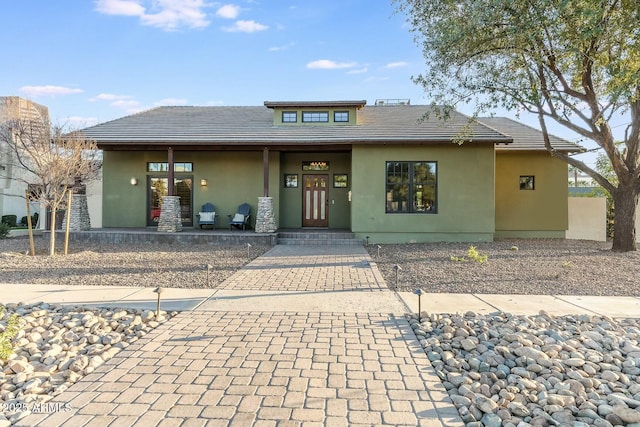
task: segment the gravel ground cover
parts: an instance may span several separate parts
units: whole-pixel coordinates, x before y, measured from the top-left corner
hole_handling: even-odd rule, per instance
[[[15,238],[0,240],[0,282],[9,283],[74,285],[108,285],[146,287],[157,286],[179,288],[213,288],[222,282],[247,263],[267,251],[271,247],[254,245],[250,247],[244,245],[224,246],[205,244],[198,245],[158,244],[130,245],[102,245],[74,242],[70,243],[68,255],[48,256],[48,241],[43,237],[36,237],[36,257],[25,255],[29,249],[29,238]],[[63,254],[62,243],[58,241],[56,253]],[[208,274],[207,280],[207,264],[213,267]]]
[[[426,292],[447,293],[574,295],[640,296],[640,252],[617,253],[610,250],[611,243],[553,239],[509,240],[473,244],[479,253],[488,257],[482,264],[468,259],[469,243],[439,243],[429,244],[383,245],[369,244],[367,249],[390,287],[396,284],[394,265],[399,265],[398,278],[398,290],[411,291],[420,288]],[[453,261],[452,257],[467,259]]]

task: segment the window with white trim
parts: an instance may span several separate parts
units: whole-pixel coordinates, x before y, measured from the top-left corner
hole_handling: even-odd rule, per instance
[[[309,122],[328,122],[329,120],[329,113],[327,112],[303,112],[302,115],[302,122],[308,123]]]
[[[297,121],[297,112],[282,112],[282,122],[285,123],[296,123]]]

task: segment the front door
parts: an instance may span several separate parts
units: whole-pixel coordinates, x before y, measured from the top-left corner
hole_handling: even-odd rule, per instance
[[[329,201],[328,189],[329,175],[303,175],[303,182],[304,186],[303,197],[303,227],[328,227],[328,199]]]

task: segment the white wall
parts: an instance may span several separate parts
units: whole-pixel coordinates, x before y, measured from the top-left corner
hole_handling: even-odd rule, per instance
[[[15,165],[13,157],[6,147],[0,147],[0,157],[1,161],[0,168],[0,215],[16,215],[18,223],[24,215],[26,217],[26,211],[25,192],[28,186],[25,181],[25,171]],[[40,209],[36,204],[31,204],[31,215]]]
[[[569,227],[566,233],[566,238],[570,239],[606,241],[607,237],[606,232],[606,198],[602,197],[568,197],[568,205]]]
[[[103,202],[102,198],[103,194],[102,185],[102,168],[100,171],[100,176],[95,180],[86,185],[87,202],[91,224],[91,228],[102,228],[102,206]]]

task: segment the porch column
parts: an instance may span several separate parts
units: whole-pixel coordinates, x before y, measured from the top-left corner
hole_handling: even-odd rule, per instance
[[[277,229],[273,201],[272,197],[259,197],[256,217],[255,232],[258,233],[274,233]]]
[[[180,197],[174,195],[174,155],[172,147],[168,147],[168,151],[167,155],[168,161],[167,195],[162,197],[161,211],[157,231],[168,232],[177,232],[182,231]]]
[[[157,230],[161,232],[178,232],[182,231],[182,227],[180,205],[180,196],[162,196],[162,207]]]
[[[259,197],[256,219],[255,231],[258,233],[273,233],[277,229],[273,203],[273,199],[269,195],[269,151],[268,147],[264,147],[263,152],[263,181],[264,185],[263,190],[263,197]]]
[[[85,231],[91,229],[91,225],[86,194],[81,194],[73,193],[70,211],[69,229],[72,231]],[[62,224],[62,228],[65,229],[67,220],[67,215],[65,215]]]
[[[263,196],[268,198],[269,194],[269,151],[268,147],[264,147],[263,152]]]
[[[174,155],[172,147],[168,147],[168,181],[167,196],[174,196]]]

